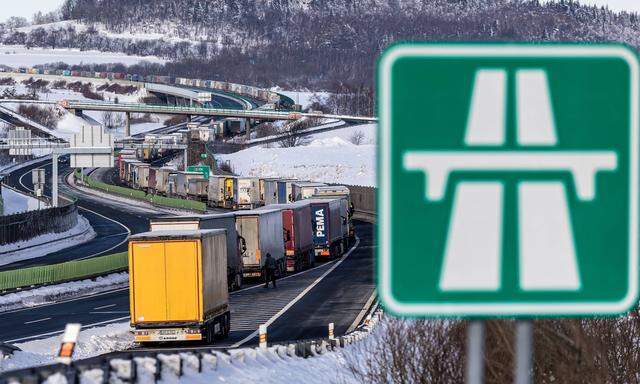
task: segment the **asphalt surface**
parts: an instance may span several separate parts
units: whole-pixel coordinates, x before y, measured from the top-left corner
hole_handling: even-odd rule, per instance
[[[336,267],[337,261],[320,265],[315,269],[280,280],[276,289],[264,289],[261,285],[231,293],[232,329],[229,339],[214,343],[215,347],[233,346],[242,341],[244,346],[257,344],[257,338],[250,337],[259,325],[272,318],[297,297],[298,301],[280,315],[269,327],[269,341],[273,342],[326,336],[328,323],[335,322],[335,334],[339,335],[345,332],[358,316],[374,291],[373,272],[373,225],[366,223],[358,222],[356,228],[360,241],[358,247]],[[128,322],[129,298],[128,288],[41,306],[0,313],[0,341],[15,343],[60,334],[67,322],[79,322],[86,328],[116,322]],[[315,282],[315,285],[300,297],[304,290]],[[183,345],[161,345],[170,348]]]

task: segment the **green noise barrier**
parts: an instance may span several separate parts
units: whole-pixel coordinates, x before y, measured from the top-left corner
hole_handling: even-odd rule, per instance
[[[184,199],[173,198],[150,194],[146,194],[144,191],[103,183],[95,180],[90,177],[81,174],[79,170],[76,170],[76,176],[78,179],[82,179],[85,184],[92,188],[127,197],[146,201],[152,204],[173,208],[184,209],[202,212],[206,212],[206,204],[203,202]]]
[[[5,290],[29,287],[35,285],[40,285],[58,283],[74,280],[84,279],[128,269],[128,252],[122,252],[104,256],[43,266],[39,266],[14,270],[0,272],[0,290]]]

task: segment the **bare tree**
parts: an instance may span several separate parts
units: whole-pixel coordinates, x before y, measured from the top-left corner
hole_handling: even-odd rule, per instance
[[[365,137],[364,133],[360,130],[358,130],[351,135],[349,139],[352,144],[357,145],[361,145],[363,142],[365,138]]]
[[[110,129],[118,128],[124,126],[126,122],[124,114],[116,112],[110,111],[104,111],[102,114],[102,121],[105,128]]]

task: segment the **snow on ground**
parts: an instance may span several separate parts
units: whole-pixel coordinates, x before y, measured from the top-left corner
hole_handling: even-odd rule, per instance
[[[12,67],[28,67],[38,65],[61,62],[71,65],[90,64],[121,63],[125,65],[133,65],[144,61],[163,64],[167,61],[155,56],[130,56],[123,53],[111,52],[101,52],[96,50],[84,51],[77,49],[58,48],[54,49],[48,48],[27,48],[22,45],[4,45],[0,44],[0,63]]]
[[[44,106],[44,108],[50,108],[54,109],[62,116],[57,125],[57,130],[63,135],[69,138],[74,134],[79,132],[82,126],[89,124],[86,120],[73,114],[58,106]],[[52,101],[71,100],[75,100],[92,101],[81,94],[81,93],[66,89],[51,89],[47,92],[43,93],[38,93],[40,100]],[[112,101],[116,98],[123,103],[137,102],[143,97],[148,96],[145,89],[140,89],[136,92],[125,95],[102,91],[96,92],[103,95],[106,101]],[[164,126],[162,122],[149,122],[151,123],[131,124],[132,133],[144,132]],[[18,94],[25,94],[30,92],[25,85],[18,83],[13,86],[0,86],[0,94],[7,89],[14,88]],[[85,115],[101,123],[104,121],[104,112],[98,111],[83,111]],[[18,110],[19,103],[3,103],[2,105],[15,111]],[[122,127],[114,131],[115,137],[121,137],[124,133],[124,128]],[[153,119],[160,121],[162,119],[156,115],[151,115]],[[105,80],[100,80],[94,86],[101,85]],[[124,123],[124,116],[122,120]]]
[[[362,135],[361,141],[360,145],[376,145],[377,131],[376,133],[377,125],[375,124],[361,124],[324,132],[312,135],[313,140],[321,139],[336,138],[336,137],[346,141],[351,142],[354,140],[354,135],[358,134],[358,136]]]
[[[110,31],[101,23],[91,23],[91,27],[95,30],[95,35],[112,39],[149,40],[160,40],[168,42],[187,42],[192,43],[199,40],[205,39],[205,35],[197,36],[192,36],[188,38],[183,38],[176,36],[176,32],[184,29],[184,26],[174,22],[167,22],[160,25],[135,25],[130,28],[139,29],[133,33],[130,30],[120,33]],[[16,29],[21,32],[28,33],[35,29],[40,28],[47,30],[55,30],[73,28],[79,33],[86,31],[89,26],[85,23],[74,20],[62,21],[44,24],[28,26]]]
[[[310,141],[307,145],[290,148],[279,148],[253,147],[232,154],[216,156],[222,161],[229,161],[234,172],[244,176],[291,178],[331,183],[337,183],[354,185],[375,186],[375,124],[335,130],[310,136]],[[349,139],[353,133],[361,130],[364,135],[363,144],[359,145],[352,144]]]
[[[78,223],[70,230],[58,233],[49,233],[41,235],[25,241],[3,245],[0,246],[0,265],[4,265],[23,260],[35,258],[73,246],[84,243],[94,238],[96,234],[87,219],[78,214]]]
[[[301,105],[303,109],[307,108],[316,100],[322,103],[326,101],[330,94],[326,92],[320,92],[298,91],[285,91],[278,88],[272,88],[272,91],[274,91],[289,97],[297,104]]]
[[[20,308],[40,306],[66,299],[79,297],[125,287],[128,285],[128,273],[123,272],[95,278],[69,282],[9,293],[0,296],[0,312],[4,312]]]
[[[25,212],[38,209],[39,208],[47,208],[48,204],[37,199],[13,190],[7,187],[1,187],[0,192],[1,201],[0,208],[0,214],[4,215],[8,215]],[[2,247],[0,247],[0,252],[2,251]]]
[[[81,359],[95,356],[113,351],[122,350],[129,348],[133,345],[133,336],[130,331],[129,321],[110,324],[105,326],[101,326],[90,328],[83,328],[80,334],[74,353],[74,359]],[[56,355],[60,346],[62,329],[60,334],[37,340],[14,344],[23,351],[16,351],[12,356],[4,359],[0,359],[0,372],[41,365],[51,364],[56,362]]]

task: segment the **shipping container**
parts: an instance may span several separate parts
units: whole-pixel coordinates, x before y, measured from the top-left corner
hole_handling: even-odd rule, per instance
[[[208,198],[208,188],[209,184],[208,180],[204,178],[203,179],[201,174],[200,177],[195,179],[190,179],[188,182],[188,188],[187,192],[188,198],[192,200],[203,201],[207,202]]]
[[[177,171],[175,169],[168,167],[161,167],[156,172],[156,193],[163,194],[168,194],[169,175],[173,173],[174,175]]]
[[[134,184],[134,188],[146,191],[148,188],[148,183],[149,169],[150,165],[147,163],[138,163],[135,169],[136,174]]]
[[[185,198],[187,197],[189,182],[189,180],[193,179],[202,178],[202,174],[198,172],[177,172],[176,183],[176,195]]]
[[[212,207],[216,207],[225,208],[225,202],[224,183],[227,176],[221,175],[210,175],[209,179],[208,196],[208,205]]]
[[[225,201],[224,208],[238,209],[238,177],[234,176],[226,176],[224,183],[224,197]]]
[[[259,210],[270,210],[275,209],[281,211],[283,223],[283,235],[285,243],[285,250],[287,271],[292,272],[297,272],[312,266],[315,261],[315,257],[311,216],[311,207],[308,200],[285,204],[275,204],[259,208]]]
[[[351,200],[350,191],[346,186],[327,186],[323,187],[316,187],[313,198],[342,198],[346,200],[346,203],[343,203],[342,215],[348,218],[348,235],[351,240],[355,237],[355,227],[352,220],[353,216],[354,210],[353,204]]]
[[[267,253],[269,253],[275,260],[278,267],[277,273],[281,276],[285,273],[286,269],[283,232],[282,215],[279,210],[252,210],[236,212],[236,228],[239,235],[244,239],[246,246],[246,250],[243,255],[242,260],[243,275],[246,277],[259,277],[263,276],[263,270]]]
[[[237,205],[238,209],[252,209],[256,208],[260,206],[260,183],[258,178],[239,177],[237,180],[238,186],[238,198]]]
[[[336,258],[344,252],[343,218],[341,216],[341,199],[330,199],[308,199],[311,208],[312,228],[316,259],[321,258]]]
[[[164,231],[150,232],[134,235],[130,238],[129,245],[130,320],[136,342],[181,341],[205,340],[210,343],[217,337],[227,337],[230,329],[230,314],[228,297],[226,234],[225,230],[193,230],[189,231]]]
[[[278,179],[274,178],[260,178],[260,195],[261,205],[269,205],[278,203]]]
[[[299,181],[292,183],[292,191],[293,201],[296,201],[304,199],[311,198],[315,192],[315,188],[325,186],[327,185],[323,183],[311,182],[303,182]]]
[[[278,203],[283,204],[293,202],[293,189],[292,184],[299,181],[294,179],[290,179],[288,180],[278,180],[277,185],[278,183]]]
[[[156,176],[158,169],[157,167],[149,167],[148,174],[148,185],[147,187],[148,193],[152,193],[155,194],[156,192],[156,186],[157,178]]]
[[[227,252],[227,260],[228,282],[230,290],[240,289],[242,286],[242,253],[246,247],[243,240],[238,235],[236,228],[234,213],[226,213],[222,214],[201,215],[185,216],[166,216],[150,219],[150,231],[175,230],[195,230],[222,229],[226,230]]]

